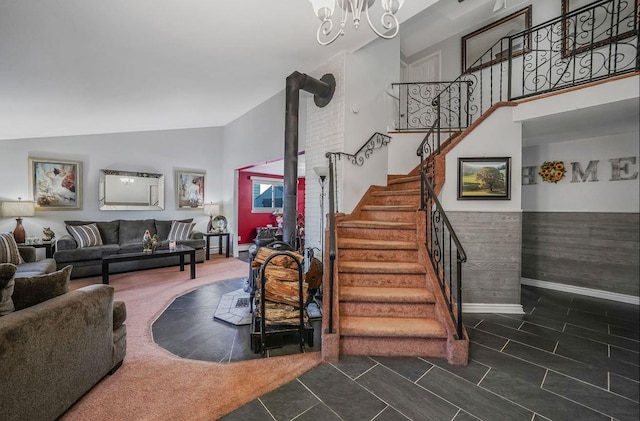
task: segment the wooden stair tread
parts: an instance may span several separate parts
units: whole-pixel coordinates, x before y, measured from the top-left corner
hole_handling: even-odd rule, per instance
[[[405,241],[377,240],[371,239],[341,238],[338,241],[338,248],[351,249],[364,249],[387,250],[417,250],[417,245],[415,242]]]
[[[388,181],[388,185],[400,184],[409,182],[420,181],[421,179],[420,175],[415,175],[411,176],[405,176],[394,178]]]
[[[340,261],[338,269],[341,272],[370,273],[378,273],[399,274],[414,273],[423,274],[427,272],[422,264],[406,262],[389,262],[347,261]]]
[[[406,222],[384,221],[360,220],[348,220],[337,223],[338,228],[366,228],[381,229],[404,230],[416,230],[416,222]]]
[[[373,196],[389,196],[410,195],[419,195],[420,193],[420,189],[408,189],[406,190],[380,190],[371,192],[372,197]]]
[[[347,301],[368,302],[409,303],[434,303],[435,299],[432,293],[425,288],[395,287],[354,287],[340,286],[340,301]]]
[[[408,205],[364,205],[360,210],[367,211],[372,211],[393,212],[414,212],[418,209],[416,206]]]
[[[340,336],[391,337],[435,338],[447,338],[446,330],[440,322],[431,318],[401,318],[379,317],[341,317],[340,322]]]

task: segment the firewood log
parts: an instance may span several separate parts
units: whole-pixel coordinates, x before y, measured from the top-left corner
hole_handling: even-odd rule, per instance
[[[272,265],[295,269],[297,270],[297,265],[295,261],[289,256],[282,255],[273,258],[268,265]],[[261,247],[256,254],[254,258],[254,262],[262,265],[266,260],[270,256],[275,253],[278,253],[278,250],[275,250],[264,247]],[[290,252],[298,259],[301,264],[303,261],[303,256],[298,253],[294,252]]]
[[[268,281],[265,286],[265,299],[269,301],[291,305],[299,308],[299,293],[298,284],[293,282],[288,282]],[[308,285],[305,282],[302,287],[303,289],[303,295],[302,302],[305,303],[308,295],[307,290]]]
[[[267,279],[272,280],[294,282],[299,282],[299,273],[297,269],[290,269],[282,267],[269,264],[264,268]]]

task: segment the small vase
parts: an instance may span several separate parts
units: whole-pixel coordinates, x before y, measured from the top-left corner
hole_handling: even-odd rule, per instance
[[[144,248],[143,251],[143,253],[149,253],[149,254],[153,252],[153,249],[149,248]]]

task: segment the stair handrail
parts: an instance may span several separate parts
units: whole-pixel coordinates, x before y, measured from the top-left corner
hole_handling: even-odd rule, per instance
[[[459,128],[464,129],[497,102],[518,100],[537,95],[601,80],[640,70],[640,58],[638,44],[639,25],[637,0],[621,6],[621,0],[600,0],[498,40],[453,81],[443,87],[437,95],[430,97],[431,106],[442,105],[436,115],[442,119],[441,126],[443,130],[457,128],[455,123],[461,121]],[[429,129],[435,117],[423,116],[411,120],[428,122],[423,126],[409,126],[409,118],[405,129],[398,124],[398,131]],[[471,87],[467,94],[457,92],[455,85],[466,83]],[[425,98],[420,98],[413,107],[420,110]],[[447,118],[447,109],[456,107],[454,114]],[[513,48],[519,41],[523,47],[515,52]],[[407,114],[412,107],[408,101],[405,105]],[[422,83],[406,83],[417,86]],[[465,112],[466,118],[460,117]],[[399,110],[403,107],[399,102]]]
[[[431,184],[424,175],[421,175],[422,184],[426,187],[425,194],[421,194],[421,200],[425,214],[426,239],[425,244],[432,266],[442,293],[445,298],[450,317],[456,328],[456,339],[463,339],[462,308],[462,264],[467,261],[467,255],[444,210],[441,205]],[[451,240],[455,246],[456,256],[455,287],[455,308],[454,305],[453,286],[451,260],[452,253]],[[448,255],[449,261],[448,271],[444,264]],[[448,232],[448,238],[445,231],[445,227]],[[448,242],[448,249],[445,247]]]
[[[362,166],[375,150],[380,149],[388,144],[391,140],[391,136],[376,132],[353,154],[349,154],[344,152],[328,152],[324,155],[329,159],[329,172],[328,176],[329,186],[329,211],[328,224],[327,228],[329,237],[329,248],[328,252],[329,262],[328,289],[329,300],[328,333],[334,333],[334,293],[335,261],[337,252],[336,241],[336,232],[335,215],[338,210],[336,198],[337,184],[337,180],[335,164],[336,159],[340,159],[344,156],[348,161],[357,166]]]

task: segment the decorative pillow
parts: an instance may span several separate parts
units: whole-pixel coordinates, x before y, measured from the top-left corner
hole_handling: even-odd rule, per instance
[[[8,314],[14,311],[14,305],[11,297],[14,290],[14,276],[17,269],[15,265],[8,263],[2,263],[0,266],[0,316]]]
[[[163,241],[168,239],[168,236],[172,226],[173,220],[155,220],[156,232],[160,240]],[[177,220],[177,222],[189,223],[193,222],[193,218],[186,218],[188,219]]]
[[[93,224],[74,226],[67,225],[66,227],[68,232],[70,233],[75,240],[79,248],[87,247],[92,246],[99,246],[103,245],[101,236],[97,226],[94,222]]]
[[[185,240],[189,239],[189,235],[190,235],[196,223],[186,223],[175,221],[173,221],[170,231],[167,238],[170,240]]]
[[[68,292],[72,266],[69,265],[58,271],[43,275],[23,278],[16,278],[12,299],[16,310],[27,308]]]
[[[17,244],[14,237],[12,233],[6,232],[8,233],[0,233],[0,263],[12,263],[16,265],[23,264],[24,262],[19,252]]]

